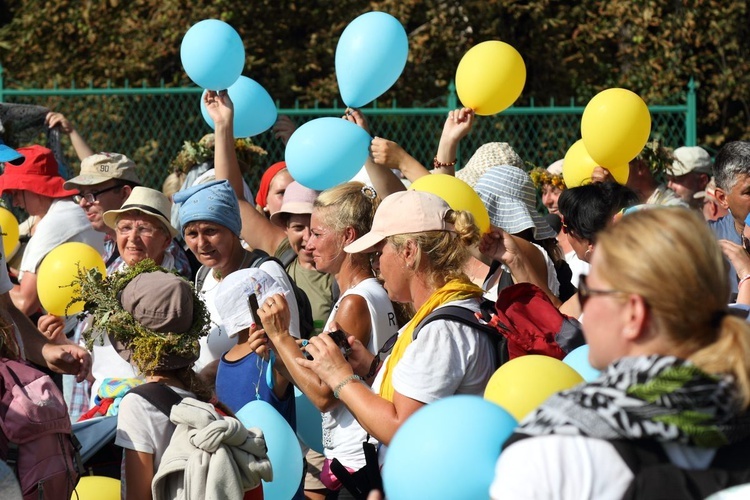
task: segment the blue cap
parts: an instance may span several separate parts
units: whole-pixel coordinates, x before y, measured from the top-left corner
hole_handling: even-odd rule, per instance
[[[242,226],[239,210],[239,204],[234,191],[227,180],[219,180],[193,186],[186,190],[177,192],[173,196],[173,201],[181,204],[178,212],[180,224],[183,229],[189,223],[195,221],[211,221],[226,227],[239,237]]]
[[[0,162],[7,163],[17,166],[22,164],[25,160],[25,156],[14,149],[8,146],[0,138]]]

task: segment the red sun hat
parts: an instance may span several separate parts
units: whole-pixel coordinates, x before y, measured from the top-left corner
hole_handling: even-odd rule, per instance
[[[58,164],[51,150],[38,145],[28,147],[18,148],[17,151],[25,156],[25,161],[17,167],[6,163],[4,172],[0,176],[0,194],[13,190],[21,190],[52,198],[63,198],[79,194],[79,190],[67,190],[63,188],[64,179],[59,173]]]

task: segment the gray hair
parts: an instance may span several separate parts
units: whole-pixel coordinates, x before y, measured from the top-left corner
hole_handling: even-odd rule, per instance
[[[750,142],[746,141],[735,141],[724,144],[719,151],[715,159],[713,167],[713,173],[717,187],[727,192],[731,191],[741,174],[750,175]]]

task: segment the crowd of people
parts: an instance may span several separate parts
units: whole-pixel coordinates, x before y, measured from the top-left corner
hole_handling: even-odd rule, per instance
[[[406,420],[424,406],[459,393],[481,396],[501,360],[490,336],[469,321],[431,315],[441,308],[463,309],[480,324],[484,306],[518,283],[530,283],[579,328],[600,377],[552,396],[521,422],[499,456],[488,498],[622,498],[640,479],[623,449],[655,449],[661,460],[688,471],[750,467],[727,465],[750,438],[747,409],[750,402],[750,188],[750,142],[727,142],[713,158],[697,145],[670,149],[652,142],[631,163],[627,184],[618,184],[607,170],[597,166],[588,185],[566,187],[562,160],[531,170],[507,142],[482,144],[463,167],[456,162],[456,150],[477,119],[469,108],[454,110],[447,117],[431,168],[422,165],[394,141],[375,137],[369,158],[356,179],[319,192],[295,182],[282,161],[270,165],[253,192],[243,179],[233,131],[234,106],[227,92],[206,91],[203,103],[215,126],[211,154],[185,176],[168,179],[162,191],[143,186],[136,165],[123,153],[95,153],[62,114],[50,113],[46,123],[67,133],[81,161],[78,176],[65,180],[51,151],[37,144],[15,150],[0,143],[0,193],[28,215],[28,242],[12,262],[0,262],[2,314],[4,357],[26,358],[58,379],[72,421],[117,415],[116,444],[124,449],[120,474],[123,499],[195,497],[198,485],[220,498],[262,498],[262,481],[282,481],[293,486],[293,499],[361,498],[379,484],[368,482],[388,459],[388,446]],[[300,426],[295,387],[320,411],[321,453],[299,441],[305,464],[293,478],[275,475],[262,433],[236,423],[234,416],[253,400],[266,401],[296,431]],[[36,274],[45,255],[64,242],[83,242],[97,249],[106,264],[107,275],[80,275],[85,312],[63,317],[47,313],[38,299]],[[473,188],[489,214],[490,228],[482,233],[472,212],[454,208],[435,193],[406,188],[424,175],[452,174]],[[204,432],[232,452],[209,452],[199,473],[184,474],[184,463]],[[274,126],[278,138],[288,141],[295,125],[285,116]],[[350,109],[343,118],[368,129],[364,114]]]

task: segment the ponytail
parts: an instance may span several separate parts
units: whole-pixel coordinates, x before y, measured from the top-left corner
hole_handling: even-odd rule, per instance
[[[747,409],[750,404],[750,325],[744,320],[735,316],[727,315],[720,321],[718,338],[713,342],[695,352],[689,359],[693,363],[707,373],[712,374],[730,374],[734,376],[736,385],[739,391],[743,409]]]
[[[208,384],[194,371],[192,367],[187,367],[174,371],[175,377],[184,385],[186,389],[194,394],[198,400],[211,404],[222,412],[228,416],[234,416],[234,413],[223,403],[218,400]]]

